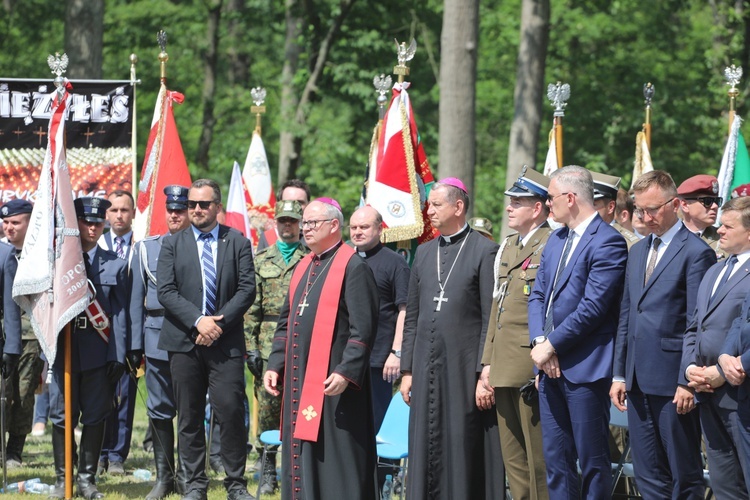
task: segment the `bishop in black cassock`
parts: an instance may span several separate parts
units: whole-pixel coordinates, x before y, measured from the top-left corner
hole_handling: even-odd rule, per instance
[[[283,500],[348,499],[373,500],[377,498],[375,432],[371,398],[369,356],[376,335],[379,300],[376,282],[367,263],[349,247],[340,242],[342,218],[335,218],[334,206],[316,200],[305,209],[303,224],[305,238],[313,253],[300,262],[296,271],[301,278],[296,284],[293,276],[288,298],[281,311],[264,382],[267,390],[273,394],[277,383],[283,383],[282,442],[282,496]],[[330,351],[330,359],[324,368],[326,377],[336,373],[345,379],[346,387],[340,394],[323,396],[322,407],[301,402],[306,379],[322,358],[319,352],[323,347]],[[336,259],[342,258],[347,255],[338,304],[324,311],[325,282],[336,279]],[[313,329],[322,317],[335,317],[331,346],[316,345],[312,340]],[[300,425],[318,420],[319,424],[316,441],[294,436]],[[323,392],[322,382],[316,390]]]
[[[489,498],[504,498],[504,473],[494,408],[482,411],[476,406],[475,393],[481,368],[481,358],[492,301],[493,265],[498,245],[469,228],[464,219],[469,197],[458,179],[446,179],[432,187],[428,212],[435,227],[444,235],[418,247],[411,274],[402,348],[401,370],[404,375],[401,392],[410,404],[409,441],[409,468],[407,482],[407,497],[418,499],[435,498],[457,500],[479,500]]]

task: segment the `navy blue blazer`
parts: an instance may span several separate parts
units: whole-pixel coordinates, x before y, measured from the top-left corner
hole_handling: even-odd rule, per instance
[[[4,352],[11,354],[16,354],[20,355],[22,350],[21,335],[21,315],[20,308],[15,302],[12,297],[12,289],[17,267],[17,260],[15,254],[15,248],[8,244],[0,242],[0,276],[2,279],[2,283],[0,287],[0,302],[3,308],[3,326],[0,326],[0,338],[4,340],[4,344],[0,349],[0,355]]]
[[[611,377],[614,337],[616,332],[619,307],[627,258],[627,246],[623,237],[597,214],[578,243],[558,281],[558,285],[552,304],[554,331],[548,336],[557,353],[561,369],[565,377],[573,383],[588,383]],[[535,283],[528,303],[529,315],[529,331],[531,339],[543,335],[545,317],[555,275],[569,231],[566,226],[552,233],[543,251]]]
[[[685,333],[695,314],[699,285],[709,267],[716,263],[716,253],[703,241],[682,225],[658,262],[648,283],[644,285],[645,271],[652,238],[647,237],[633,245],[629,254],[615,350],[614,375],[625,378],[627,391],[632,389],[633,380],[637,375],[637,383],[644,394],[673,397],[678,385],[688,385],[681,365]]]
[[[727,335],[720,354],[727,354],[734,357],[741,356],[741,362],[743,367],[746,371],[750,369],[750,292],[745,297],[739,316],[735,318]],[[747,399],[750,394],[750,379],[746,378],[744,382],[739,386],[737,396],[738,400],[742,400]]]
[[[734,319],[740,316],[743,302],[750,288],[750,263],[746,263],[737,269],[721,290],[717,290],[717,296],[711,301],[711,292],[726,262],[725,258],[707,270],[698,290],[696,310],[685,334],[681,369],[683,373],[692,364],[699,366],[710,366],[716,364]],[[727,383],[716,389],[714,393],[695,393],[699,401],[711,399],[723,409],[737,409],[737,393],[736,388]]]

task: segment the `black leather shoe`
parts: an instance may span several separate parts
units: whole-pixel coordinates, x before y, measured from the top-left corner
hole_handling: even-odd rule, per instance
[[[205,491],[196,490],[191,490],[181,497],[181,500],[207,500],[207,495]]]
[[[255,497],[250,494],[246,489],[239,489],[230,490],[227,494],[227,500],[256,500]]]

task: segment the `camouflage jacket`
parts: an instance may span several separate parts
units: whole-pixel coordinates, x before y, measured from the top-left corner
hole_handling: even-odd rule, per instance
[[[300,244],[293,254],[289,264],[286,264],[277,245],[273,245],[256,254],[254,259],[256,278],[256,298],[245,319],[246,350],[260,349],[264,358],[268,360],[281,306],[286,298],[294,267],[310,250]]]

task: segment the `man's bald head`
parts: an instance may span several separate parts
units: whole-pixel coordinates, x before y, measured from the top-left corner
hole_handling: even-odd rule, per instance
[[[352,215],[350,219],[350,236],[352,241],[356,246],[358,251],[367,251],[375,247],[379,244],[382,233],[382,217],[378,211],[370,206],[365,206],[356,210]]]

